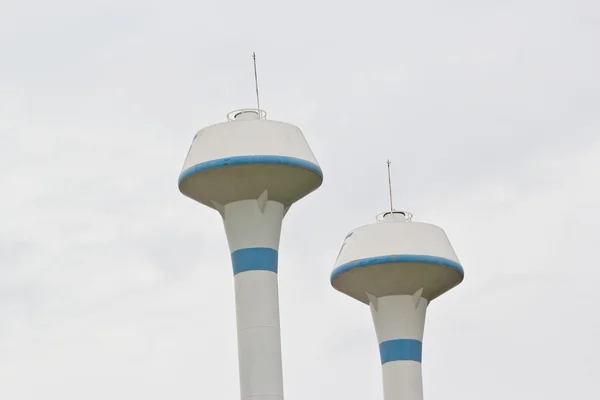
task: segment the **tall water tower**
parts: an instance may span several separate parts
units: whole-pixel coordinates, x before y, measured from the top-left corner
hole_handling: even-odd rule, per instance
[[[223,219],[232,259],[235,290],[241,400],[283,400],[282,368],[277,274],[278,268],[278,249],[283,218],[294,203],[318,188],[323,180],[322,171],[300,129],[290,124],[265,119],[267,114],[259,109],[242,109],[228,114],[227,121],[200,130],[194,138],[179,178],[179,189],[186,196],[219,212]]]
[[[376,223],[357,228],[346,236],[331,275],[331,284],[337,290],[361,302],[370,306],[379,346],[382,368],[384,400],[423,400],[423,392],[421,366],[423,336],[426,310],[431,301],[462,282],[464,271],[444,231],[435,225],[411,221],[412,216],[409,212],[395,211],[378,214]]]

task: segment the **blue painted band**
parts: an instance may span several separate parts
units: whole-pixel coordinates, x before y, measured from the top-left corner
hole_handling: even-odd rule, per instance
[[[353,269],[371,266],[372,265],[395,263],[419,263],[439,265],[450,268],[457,271],[464,276],[464,270],[460,264],[452,260],[440,257],[423,255],[390,255],[384,256],[374,257],[356,260],[340,265],[332,271],[330,279],[333,280],[336,276]]]
[[[185,170],[180,175],[178,181],[180,185],[184,180],[193,175],[206,171],[234,166],[247,165],[282,165],[300,168],[313,172],[322,178],[323,173],[320,167],[316,164],[299,158],[282,156],[268,155],[248,155],[246,156],[237,156],[208,161],[197,164]]]
[[[380,343],[379,347],[380,351],[380,356],[382,365],[388,362],[397,361],[413,361],[422,362],[422,341],[411,339],[394,339],[396,340],[391,340]]]
[[[277,274],[278,264],[278,251],[271,248],[246,248],[244,249],[237,250],[231,253],[232,262],[234,275],[242,272],[262,270],[263,271],[271,271]]]

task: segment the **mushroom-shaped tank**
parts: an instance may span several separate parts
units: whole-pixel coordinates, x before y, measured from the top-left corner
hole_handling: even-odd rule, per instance
[[[278,294],[278,251],[283,217],[291,205],[319,187],[323,179],[323,174],[301,131],[296,127],[286,123],[266,120],[266,114],[261,110],[243,109],[228,114],[228,121],[202,129],[196,134],[179,177],[179,189],[184,195],[218,211],[222,217],[231,255],[235,289],[240,387],[240,398],[250,400],[283,400],[283,382]]]
[[[331,277],[331,282],[334,288],[366,304],[370,303],[367,293],[377,298],[394,295],[411,295],[423,289],[421,296],[430,301],[459,284],[463,279],[464,274],[463,269],[444,231],[435,225],[411,221],[410,213],[396,211],[380,214],[376,223],[357,228],[347,235],[338,256]]]
[[[257,199],[267,190],[269,200],[281,203],[286,210],[292,204],[315,190],[321,185],[323,178],[322,171],[317,162],[300,129],[290,124],[265,119],[266,114],[263,110],[244,109],[228,113],[228,121],[207,127],[197,133],[192,143],[179,178],[179,189],[184,195],[212,208],[219,210],[220,206],[237,201],[249,199]]]
[[[378,215],[378,222],[355,229],[346,236],[331,275],[331,282],[334,288],[370,306],[378,341],[382,367],[384,400],[423,400],[421,364],[422,358],[422,346],[426,309],[431,301],[460,283],[463,279],[463,270],[443,230],[431,224],[412,222],[410,213],[394,211]]]

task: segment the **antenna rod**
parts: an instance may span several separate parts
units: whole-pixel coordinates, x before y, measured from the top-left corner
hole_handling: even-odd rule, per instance
[[[260,112],[259,90],[258,83],[257,73],[256,56],[255,52],[254,51],[253,54],[253,60],[254,68],[255,84],[256,92],[257,108],[259,111]]]
[[[388,176],[389,191],[390,205],[390,211],[393,212],[394,210],[393,206],[392,193],[391,173],[391,171],[390,167],[391,163],[389,159],[387,160]]]

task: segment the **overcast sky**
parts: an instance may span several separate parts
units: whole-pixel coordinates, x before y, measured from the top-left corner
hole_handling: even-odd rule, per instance
[[[574,399],[599,397],[600,317],[598,312],[600,193],[600,5],[597,0],[421,1],[324,2],[238,1],[0,1],[0,400],[237,399],[239,395],[233,280],[229,253],[220,215],[178,193],[177,178],[195,131],[224,120],[227,111],[255,105],[251,53],[257,51],[262,105],[273,119],[293,123],[302,129],[325,174],[324,186],[295,205],[285,218],[280,251],[280,293],[286,399],[382,399],[379,351],[368,307],[332,290],[328,277],[345,234],[387,209],[386,159],[391,158],[396,208],[411,210],[417,220],[444,227],[467,273],[463,284],[430,304],[425,331],[423,365],[425,399],[432,400]]]

